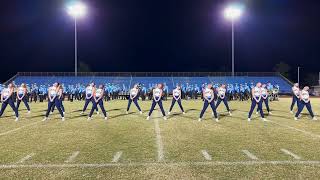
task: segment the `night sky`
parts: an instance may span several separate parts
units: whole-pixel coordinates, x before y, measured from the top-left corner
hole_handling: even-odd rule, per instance
[[[87,0],[89,14],[84,18],[78,21],[79,45],[79,60],[89,65],[92,71],[111,72],[125,71],[229,71],[231,62],[231,23],[225,20],[222,14],[224,6],[232,1],[214,0]],[[320,0],[248,0],[243,2],[246,7],[244,16],[235,25],[236,33],[235,37],[236,71],[271,71],[276,63],[283,61],[291,65],[293,71],[299,65],[303,67],[304,72],[320,72],[319,63],[320,43]],[[1,3],[0,34],[1,50],[0,54],[1,66],[1,81],[4,81],[19,71],[74,71],[74,31],[73,21],[66,12],[65,5],[68,0],[10,0]]]

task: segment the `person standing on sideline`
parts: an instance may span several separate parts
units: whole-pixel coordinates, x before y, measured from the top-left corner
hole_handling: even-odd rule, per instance
[[[313,120],[317,120],[317,119],[314,115],[313,111],[312,110],[310,99],[310,96],[308,90],[309,92],[309,87],[307,86],[306,85],[300,93],[299,98],[300,103],[299,101],[299,108],[296,114],[295,115],[294,120],[298,120],[298,118],[300,114],[304,108],[306,105],[306,107],[310,114]]]
[[[203,91],[202,95],[203,93],[204,103],[203,108],[200,114],[200,119],[199,117],[198,121],[202,121],[202,118],[205,112],[209,105],[211,106],[216,122],[219,122],[214,101],[214,92],[212,86],[212,84],[208,84],[206,88],[205,87]]]
[[[178,84],[175,89],[173,91],[173,96],[172,103],[169,110],[168,115],[170,115],[173,108],[175,104],[175,102],[177,102],[183,114],[185,114],[185,112],[182,105],[181,100],[181,88]]]
[[[102,85],[100,85],[98,89],[93,93],[93,107],[90,112],[88,119],[89,121],[92,120],[92,116],[94,112],[95,109],[98,109],[98,105],[99,105],[104,116],[104,119],[107,120],[107,115],[106,111],[104,107],[103,101],[104,93],[104,86]]]
[[[95,92],[96,88],[95,89],[95,85],[96,84],[92,83],[90,85],[86,87],[85,92],[85,104],[81,113],[79,114],[84,114],[85,110],[86,112],[87,106],[88,106],[90,102],[94,103],[94,99],[93,96]],[[97,114],[99,114],[97,106],[96,105],[95,111],[96,109]]]
[[[149,120],[152,113],[156,105],[157,104],[158,104],[162,113],[163,117],[164,120],[168,120],[167,119],[163,106],[162,102],[163,90],[163,84],[158,84],[156,88],[152,91],[153,93],[153,99],[151,108],[148,115],[147,120]]]
[[[296,82],[292,88],[292,90],[293,96],[292,101],[290,109],[290,113],[293,114],[293,109],[296,103],[297,103],[297,109],[299,109],[300,97],[299,98],[300,94],[300,90],[298,82],[297,84]]]
[[[7,88],[3,88],[1,92],[1,98],[2,106],[0,112],[0,117],[2,116],[8,104],[10,105],[14,112],[16,117],[15,121],[19,121],[19,116],[17,108],[16,108],[12,97],[14,90],[14,85],[11,83],[10,83]]]
[[[21,101],[23,101],[28,111],[28,114],[30,114],[31,110],[30,112],[30,108],[29,105],[27,101],[28,101],[27,94],[28,93],[27,89],[26,84],[22,83],[20,87],[18,88],[17,93],[17,110],[19,110],[19,108]]]
[[[65,120],[63,112],[60,106],[60,103],[58,99],[58,94],[59,88],[58,90],[59,84],[60,83],[54,83],[53,86],[49,87],[48,92],[48,107],[47,112],[44,119],[42,120],[44,121],[48,120],[48,118],[53,106],[57,106],[56,107],[58,110],[61,116],[63,122]]]
[[[128,103],[126,114],[128,114],[128,113],[130,109],[130,107],[132,103],[133,102],[136,106],[139,111],[140,114],[142,114],[142,111],[138,103],[139,96],[140,92],[138,85],[136,84],[130,91]]]
[[[266,121],[262,108],[262,101],[261,84],[259,81],[253,89],[252,87],[252,99],[251,108],[249,112],[248,119],[249,123],[251,120],[251,116],[256,106],[258,105],[258,109],[260,113],[261,117],[263,121]]]
[[[227,85],[223,84],[218,88],[217,87],[218,94],[218,98],[216,106],[216,110],[217,109],[222,101],[223,101],[224,104],[230,116],[232,116],[232,114],[228,105],[228,101],[226,95],[226,86]]]

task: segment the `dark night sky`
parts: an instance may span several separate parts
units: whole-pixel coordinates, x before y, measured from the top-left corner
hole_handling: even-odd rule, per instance
[[[231,25],[222,17],[222,8],[230,1],[216,0],[163,0],[159,1],[145,0],[86,0],[89,7],[89,15],[79,22],[79,60],[88,64],[93,71],[221,71],[230,67],[231,49]],[[280,61],[288,62],[294,68],[298,65],[303,66],[305,71],[319,71],[319,44],[320,20],[320,0],[248,0],[244,2],[246,6],[246,13],[236,25],[236,71],[271,71],[274,65]],[[65,11],[66,0],[11,0],[2,3],[1,8],[0,30],[1,50],[0,55],[1,65],[1,81],[7,79],[18,71],[73,71],[74,47],[73,21],[68,16]]]

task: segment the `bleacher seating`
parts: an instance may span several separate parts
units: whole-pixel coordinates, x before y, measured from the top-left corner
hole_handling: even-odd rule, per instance
[[[177,84],[181,84],[186,85],[187,83],[191,85],[196,85],[200,86],[204,83],[208,83],[211,82],[215,83],[236,84],[242,84],[247,83],[249,84],[259,82],[265,83],[269,82],[273,84],[273,85],[278,84],[280,87],[280,93],[291,93],[291,84],[280,76],[274,76],[238,76],[234,77],[226,76],[217,76],[209,77],[211,76],[201,77],[142,77],[120,76],[82,76],[78,77],[70,76],[17,76],[14,80],[16,84],[26,83],[31,84],[46,85],[51,84],[55,82],[59,82],[67,85],[71,84],[74,85],[79,83],[82,84],[89,84],[90,82],[94,82],[97,84],[106,84],[108,83],[117,84],[121,87],[125,86],[128,87],[134,85],[132,84],[140,83],[148,87],[151,85],[158,83],[165,83],[170,90]]]

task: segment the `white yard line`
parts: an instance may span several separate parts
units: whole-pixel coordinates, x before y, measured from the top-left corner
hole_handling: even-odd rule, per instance
[[[36,153],[32,153],[24,157],[17,162],[15,163],[17,164],[21,164],[33,157],[35,154]]]
[[[164,160],[164,150],[161,134],[161,132],[159,124],[159,119],[158,117],[154,119],[155,130],[156,136],[157,151],[158,153],[158,162],[160,162]],[[158,109],[157,113],[160,114]]]
[[[293,127],[286,125],[281,124],[270,120],[267,120],[267,122],[271,122],[271,123],[279,125],[279,126],[294,130],[300,132],[304,133],[305,134],[309,135],[316,138],[320,138],[320,135],[316,134],[303,130]]]
[[[73,153],[65,162],[65,163],[69,163],[74,161],[74,159],[78,156],[80,152],[78,151],[77,151],[73,152]]]
[[[0,136],[2,136],[15,132],[27,127],[29,127],[39,123],[41,123],[41,121],[37,121],[39,122],[35,122],[21,127],[11,130],[10,130],[6,132],[0,133]]]
[[[251,153],[247,150],[242,150],[243,153],[247,155],[250,159],[254,160],[258,160],[258,159],[255,155]]]
[[[315,138],[320,138],[320,135],[316,134],[300,129],[290,126],[278,123],[269,119],[266,120],[266,121],[277,125],[283,127],[287,128],[288,129],[294,130],[305,134],[308,135],[309,135]],[[245,114],[244,112],[241,113]]]
[[[212,159],[211,155],[205,150],[202,150],[201,152],[205,159],[209,161],[213,160]]]
[[[301,159],[301,157],[293,153],[286,149],[281,149],[281,151],[288,155],[292,156],[294,159],[299,160]]]
[[[122,154],[122,151],[118,151],[120,152],[117,152],[114,156],[112,161],[113,163],[117,163],[119,160]]]
[[[143,166],[147,167],[154,166],[163,166],[167,167],[178,166],[230,166],[243,166],[266,165],[315,165],[320,166],[320,161],[229,161],[231,162],[225,161],[210,161],[212,162],[206,161],[208,162],[183,162],[161,163],[151,163],[153,162],[147,163],[115,163],[93,164],[35,164],[27,165],[17,164],[5,165],[7,164],[0,165],[0,169],[10,169],[33,168],[37,168],[35,169],[44,168],[94,168],[117,167],[134,167]]]

